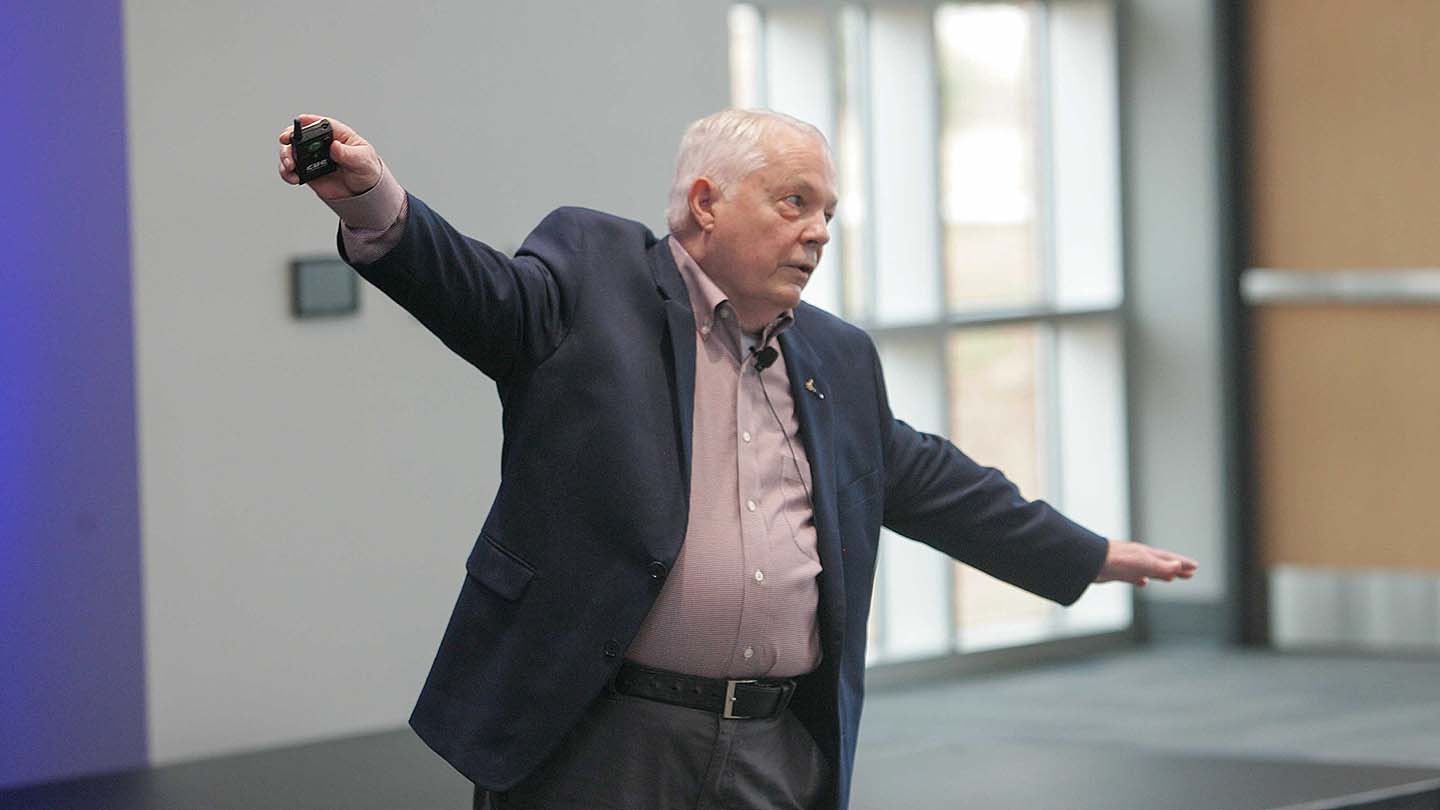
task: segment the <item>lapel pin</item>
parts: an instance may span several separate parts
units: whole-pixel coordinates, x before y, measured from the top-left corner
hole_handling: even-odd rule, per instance
[[[822,400],[825,398],[824,394],[816,389],[814,385],[814,378],[808,378],[804,385],[805,389],[813,394]]]

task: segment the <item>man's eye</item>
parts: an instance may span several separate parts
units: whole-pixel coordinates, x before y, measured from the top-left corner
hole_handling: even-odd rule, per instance
[[[803,207],[803,196],[796,194],[792,194],[785,198],[786,201],[797,207]]]

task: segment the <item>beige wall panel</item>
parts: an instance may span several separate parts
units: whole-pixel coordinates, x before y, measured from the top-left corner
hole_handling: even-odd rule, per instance
[[[1440,307],[1307,307],[1293,306],[1263,309],[1255,313],[1255,387],[1254,442],[1259,500],[1257,515],[1265,565],[1289,564],[1341,568],[1395,568],[1440,570],[1440,320]]]
[[[1435,0],[1258,0],[1249,4],[1248,115],[1251,139],[1248,145],[1252,266],[1291,268],[1440,266],[1440,51],[1440,3]]]

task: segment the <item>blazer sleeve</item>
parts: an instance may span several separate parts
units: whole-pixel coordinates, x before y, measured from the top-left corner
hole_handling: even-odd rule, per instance
[[[891,413],[878,356],[874,364],[881,408],[885,478],[883,524],[902,535],[923,542],[960,561],[1025,590],[1064,605],[1073,604],[1097,576],[1108,554],[1108,541],[1065,517],[1044,501],[1028,501],[999,470],[976,463],[945,438],[919,431]]]
[[[416,197],[407,193],[408,214],[399,244],[372,263],[358,264],[347,255],[343,239],[337,232],[339,255],[368,281],[409,312],[449,348],[490,377],[498,382],[540,364],[558,348],[569,332],[582,275],[579,270],[585,251],[583,227],[565,208],[552,213],[528,237],[514,258],[462,234]]]

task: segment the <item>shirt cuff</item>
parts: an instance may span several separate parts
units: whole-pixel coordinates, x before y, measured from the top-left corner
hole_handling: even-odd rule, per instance
[[[335,212],[344,223],[352,228],[367,230],[384,230],[393,224],[400,215],[406,192],[393,177],[382,160],[382,175],[376,185],[364,193],[355,196],[325,201],[327,205]]]

